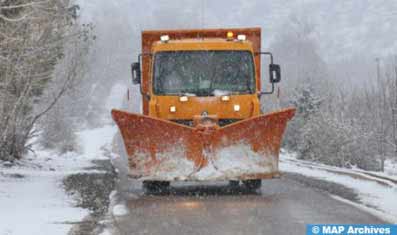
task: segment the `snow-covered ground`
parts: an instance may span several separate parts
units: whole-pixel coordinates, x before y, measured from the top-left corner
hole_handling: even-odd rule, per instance
[[[82,148],[80,153],[69,153],[59,156],[54,152],[38,149],[36,149],[36,153],[28,155],[25,160],[19,162],[17,166],[7,167],[6,164],[0,164],[0,235],[53,234],[67,234],[74,222],[78,222],[88,215],[89,211],[74,206],[73,198],[69,198],[63,188],[62,181],[65,176],[72,174],[84,172],[94,172],[85,168],[92,166],[92,160],[104,158],[103,152],[103,148],[110,144],[113,137],[117,129],[113,126],[108,125],[100,128],[78,132],[79,142]]]
[[[388,161],[388,171],[385,173],[372,172],[355,169],[345,169],[296,159],[294,154],[284,152],[281,154],[280,163],[280,170],[284,172],[288,172],[300,174],[335,183],[340,184],[355,191],[358,195],[360,203],[351,202],[334,195],[332,196],[335,198],[358,207],[379,217],[391,223],[397,223],[397,184],[396,167]]]
[[[384,173],[380,173],[380,175],[390,176],[397,180],[397,160],[395,161],[390,160],[386,160],[385,163],[385,175]]]

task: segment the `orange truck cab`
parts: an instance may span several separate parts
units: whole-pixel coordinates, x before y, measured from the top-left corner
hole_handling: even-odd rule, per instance
[[[121,132],[128,155],[132,177],[143,180],[145,186],[151,189],[169,185],[169,181],[184,180],[202,181],[207,180],[229,180],[235,183],[241,180],[247,186],[255,189],[260,186],[261,179],[278,176],[278,158],[282,136],[288,120],[293,117],[295,110],[291,108],[263,115],[260,108],[260,96],[274,92],[274,84],[281,81],[280,66],[273,63],[273,55],[268,52],[261,52],[261,28],[240,28],[231,29],[176,30],[144,31],[142,35],[142,52],[138,57],[138,62],[132,65],[133,84],[139,84],[142,97],[143,114],[133,114],[125,111],[113,110],[112,114]],[[263,55],[270,57],[269,74],[270,86],[269,91],[263,92],[261,86],[261,59]]]

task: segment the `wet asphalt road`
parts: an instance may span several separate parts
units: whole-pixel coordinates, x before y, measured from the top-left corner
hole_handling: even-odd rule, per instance
[[[385,223],[379,219],[356,208],[333,199],[326,193],[296,180],[294,175],[284,175],[281,179],[267,180],[263,182],[262,188],[255,193],[248,192],[243,189],[232,189],[224,183],[220,183],[208,185],[191,185],[181,184],[172,186],[171,193],[156,195],[144,194],[138,185],[133,186],[132,193],[139,196],[128,199],[129,215],[115,218],[115,226],[120,234],[163,234],[167,235],[186,234],[273,234],[306,234],[305,225],[309,223]]]

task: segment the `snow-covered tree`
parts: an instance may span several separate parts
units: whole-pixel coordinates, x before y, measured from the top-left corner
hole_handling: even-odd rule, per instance
[[[76,7],[68,0],[39,1],[35,0],[6,0],[0,2],[0,92],[1,96],[0,103],[0,160],[18,160],[30,147],[27,143],[30,138],[35,135],[34,126],[56,103],[63,94],[71,81],[71,76],[64,76],[64,80],[60,80],[60,90],[54,91],[54,95],[45,101],[41,99],[50,82],[55,77],[54,72],[58,63],[65,56],[64,45],[70,38],[77,37],[82,34],[69,34],[69,28],[75,23],[76,13]]]
[[[64,43],[64,57],[56,64],[54,72],[54,76],[45,90],[41,100],[40,104],[36,105],[36,109],[42,108],[49,104],[45,101],[51,101],[58,91],[64,89],[64,93],[52,108],[38,123],[35,128],[40,134],[40,141],[43,146],[49,148],[57,149],[63,152],[75,150],[77,146],[75,132],[84,115],[77,107],[84,105],[88,106],[88,103],[78,99],[81,89],[81,85],[86,77],[87,72],[88,60],[87,54],[89,53],[89,49],[92,42],[91,32],[92,28],[91,25],[84,25],[85,31],[80,37],[74,37]],[[83,26],[76,25],[69,29],[69,31],[78,34]],[[63,81],[68,81],[67,87],[62,87],[65,85]]]

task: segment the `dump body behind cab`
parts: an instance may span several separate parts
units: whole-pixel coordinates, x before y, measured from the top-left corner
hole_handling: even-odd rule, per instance
[[[130,176],[139,179],[149,181],[202,180],[241,180],[270,178],[278,173],[278,158],[282,137],[288,120],[293,117],[295,110],[292,108],[261,115],[259,99],[261,94],[260,64],[261,32],[260,28],[246,28],[242,29],[178,30],[143,31],[142,36],[142,63],[135,67],[135,81],[140,82],[143,106],[143,115],[130,113],[127,111],[113,110],[112,115],[120,129],[129,158]],[[277,65],[272,65],[276,74],[280,71]]]

